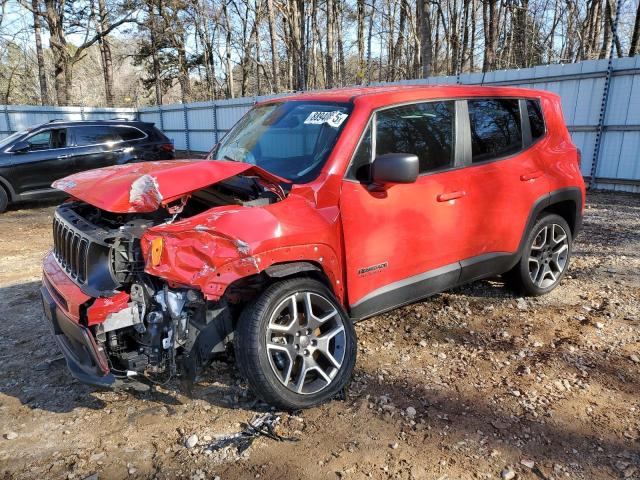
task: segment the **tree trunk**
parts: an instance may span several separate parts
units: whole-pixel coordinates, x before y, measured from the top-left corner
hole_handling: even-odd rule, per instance
[[[334,60],[333,56],[334,34],[333,28],[334,24],[334,17],[333,0],[326,0],[326,20],[327,28],[326,51],[326,88],[334,88]]]
[[[178,79],[181,89],[181,97],[183,103],[187,103],[191,98],[191,87],[189,75],[189,69],[186,55],[186,51],[183,38],[180,36],[177,49],[178,53],[178,58],[179,68]]]
[[[476,0],[471,0],[471,35],[469,67],[469,71],[472,72],[475,70],[475,48],[477,17],[477,11]]]
[[[279,65],[279,61],[276,43],[276,34],[275,15],[273,3],[273,0],[267,0],[267,11],[269,28],[271,52],[272,75],[273,79],[273,87],[274,93],[280,93]]]
[[[634,28],[632,35],[632,38],[630,47],[629,56],[634,56],[640,53],[640,1],[636,12]]]
[[[107,107],[114,107],[113,79],[113,72],[111,48],[107,37],[102,36],[103,32],[109,28],[109,23],[105,4],[105,0],[98,0],[98,17],[97,28],[101,36],[99,42],[102,64],[104,84],[105,84],[105,98]]]
[[[68,66],[69,58],[67,50],[67,45],[62,23],[62,11],[60,15],[56,9],[56,2],[53,0],[45,0],[45,17],[49,32],[49,40],[54,62],[54,85],[56,92],[56,98],[58,106],[67,106],[69,101],[70,87],[70,83],[68,80]]]
[[[422,72],[422,78],[427,78],[430,76],[432,68],[432,51],[431,28],[431,22],[429,6],[429,2],[424,0],[417,0],[417,16],[419,28],[420,44],[420,52]]]
[[[228,95],[230,98],[234,98],[234,88],[233,71],[231,59],[231,35],[232,35],[230,23],[227,6],[227,0],[223,1],[223,13],[225,20],[226,37],[225,38],[225,56],[226,60],[227,80],[227,85]]]
[[[520,68],[525,68],[530,65],[528,63],[531,54],[528,50],[528,36],[533,32],[527,32],[527,19],[529,0],[521,0],[521,6],[516,8],[515,35],[516,44],[514,47],[515,58],[514,58],[516,66]]]
[[[334,17],[336,21],[337,37],[338,59],[339,72],[338,76],[339,86],[344,86],[346,77],[346,65],[345,61],[343,37],[342,23],[342,19],[344,15],[343,4],[341,0],[334,0]]]
[[[36,52],[38,67],[38,74],[39,80],[41,105],[48,105],[49,103],[47,81],[41,34],[41,28],[39,3],[38,0],[32,0],[33,15]]]
[[[401,0],[399,20],[399,30],[397,39],[393,51],[393,61],[392,70],[393,68],[392,79],[395,81],[401,79],[402,75],[400,69],[401,65],[402,51],[404,47],[406,20],[408,7],[407,0]]]
[[[152,20],[151,39],[152,54],[152,58],[154,77],[156,104],[159,106],[163,104],[162,91],[162,87],[160,67],[158,55],[158,50],[155,32],[155,20]],[[156,19],[155,16],[152,12],[152,18]]]
[[[362,84],[365,77],[364,67],[364,34],[365,4],[365,0],[357,0],[357,47],[358,51],[357,64],[356,83]]]
[[[371,48],[373,28],[373,24],[375,12],[375,0],[371,0],[371,11],[369,19],[368,31],[367,38],[367,84],[371,83],[372,75],[372,55]]]
[[[496,45],[498,33],[498,15],[496,15],[496,6],[497,0],[482,0],[483,6],[483,23],[485,43],[483,67],[483,71],[488,71],[496,69]]]
[[[463,34],[460,59],[459,66],[459,72],[461,74],[467,64],[468,53],[469,45],[469,16],[470,0],[463,0],[463,17],[462,22]]]
[[[604,59],[608,58],[611,51],[612,41],[613,41],[612,24],[610,20],[612,17],[612,11],[611,0],[605,0],[604,21],[604,29],[603,40],[600,51],[599,58]]]

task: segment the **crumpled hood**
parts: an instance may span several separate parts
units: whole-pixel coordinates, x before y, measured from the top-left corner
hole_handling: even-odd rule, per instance
[[[240,174],[255,175],[272,183],[288,183],[288,181],[269,173],[261,168],[247,163],[221,160],[169,160],[112,166],[78,173],[56,181],[51,185],[55,188],[61,190],[78,199],[104,210],[116,213],[151,212],[166,204],[192,192]]]

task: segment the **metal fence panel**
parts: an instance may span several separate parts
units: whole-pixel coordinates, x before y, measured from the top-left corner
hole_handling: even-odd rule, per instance
[[[101,120],[117,118],[123,118],[134,120],[137,118],[137,110],[130,108],[115,108],[67,107],[37,106],[7,105],[0,105],[0,138],[3,138],[15,132],[57,119],[64,120]]]

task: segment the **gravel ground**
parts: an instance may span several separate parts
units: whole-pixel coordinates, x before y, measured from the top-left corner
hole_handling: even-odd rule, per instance
[[[297,442],[279,442],[261,436],[243,455],[232,447],[213,452],[208,447],[217,435],[233,433],[264,407],[253,398],[231,364],[216,363],[204,373],[201,383],[188,395],[171,384],[148,393],[104,392],[82,385],[71,378],[41,317],[38,289],[41,258],[51,243],[52,204],[25,205],[0,217],[0,478],[187,478],[191,479],[280,478],[408,478],[449,479],[493,478],[550,479],[640,478],[640,197],[611,193],[590,193],[586,212],[585,229],[577,241],[570,273],[561,287],[543,298],[519,299],[506,292],[498,280],[480,282],[357,324],[360,350],[354,379],[345,398],[295,415],[283,414],[278,433],[299,438]]]

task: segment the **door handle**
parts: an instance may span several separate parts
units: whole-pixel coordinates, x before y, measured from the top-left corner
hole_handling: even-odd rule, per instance
[[[437,195],[437,201],[440,202],[445,202],[456,199],[460,198],[466,195],[466,191],[454,191],[456,192],[444,193]]]
[[[59,159],[64,159],[70,157],[70,155],[68,154],[63,154],[65,155],[60,155],[55,158]]]
[[[540,171],[535,171],[530,173],[521,175],[520,178],[521,181],[529,181],[534,180],[542,176],[544,172]]]

